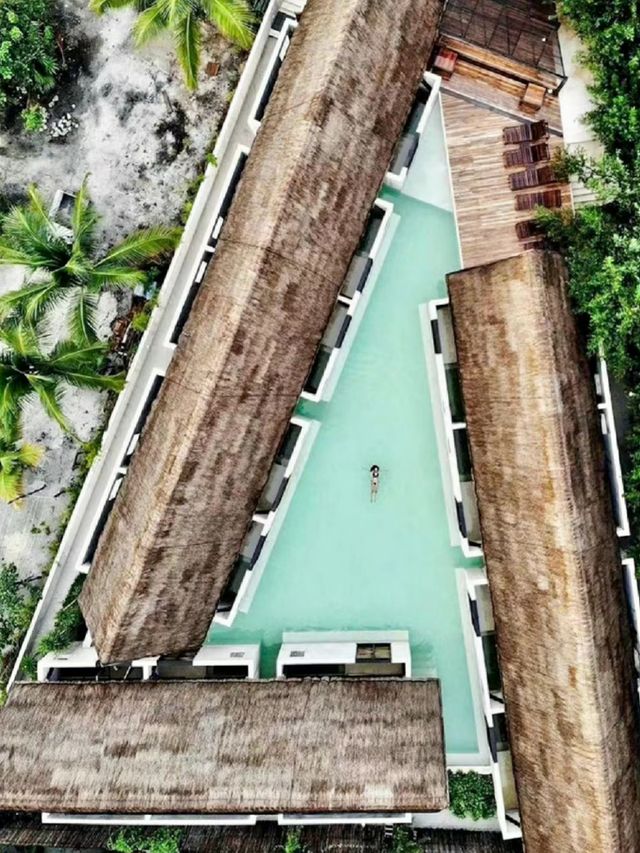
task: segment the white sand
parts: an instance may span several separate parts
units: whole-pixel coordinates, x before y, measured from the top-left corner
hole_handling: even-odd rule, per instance
[[[96,207],[102,215],[102,243],[109,246],[136,228],[158,223],[169,224],[178,220],[189,182],[200,172],[200,163],[211,148],[227,108],[227,95],[237,82],[241,59],[235,50],[212,34],[203,47],[203,68],[208,60],[220,62],[221,70],[215,79],[202,74],[197,94],[187,92],[167,37],[138,52],[131,43],[130,28],[135,15],[127,9],[97,17],[87,9],[87,0],[68,0],[62,6],[69,25],[65,49],[69,58],[84,57],[82,68],[55,93],[60,97],[50,112],[50,125],[68,113],[78,125],[63,139],[53,139],[49,132],[32,136],[19,131],[0,133],[0,189],[10,197],[19,195],[30,182],[36,182],[48,201],[57,189],[76,190],[86,173],[90,173],[90,191]],[[37,443],[47,451],[39,469],[26,477],[27,498],[21,511],[0,503],[0,560],[14,562],[24,576],[36,573],[52,560],[47,544],[53,538],[69,499],[63,491],[72,479],[72,470],[78,447],[34,404],[24,412],[24,439]],[[101,422],[104,402],[103,394],[69,389],[63,407],[78,434],[86,441]],[[100,331],[105,338],[119,307],[111,294],[103,296],[100,305]],[[20,285],[20,271],[0,269],[0,293]]]

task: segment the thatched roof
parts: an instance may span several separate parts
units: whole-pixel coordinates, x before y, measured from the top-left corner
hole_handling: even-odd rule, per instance
[[[283,853],[290,828],[278,825],[275,821],[262,821],[251,827],[228,826],[208,827],[188,827],[184,829],[180,844],[181,853]],[[49,848],[97,849],[106,847],[110,836],[117,834],[117,828],[105,826],[77,826],[41,825],[39,821],[26,822],[24,818],[4,826],[0,815],[0,845],[36,845]],[[341,825],[303,827],[300,840],[302,849],[318,853],[389,853],[393,846],[385,839],[383,826]],[[416,841],[426,853],[522,853],[522,845],[518,842],[505,842],[498,833],[436,829],[416,832]],[[149,828],[146,832],[151,837],[156,830]]]
[[[96,553],[80,603],[103,663],[194,649],[202,643],[304,381],[418,85],[434,39],[442,0],[310,0],[289,50],[211,265]]]
[[[235,813],[411,811],[436,811],[446,807],[448,800],[439,681],[435,680],[303,680],[278,681],[18,684],[0,715],[0,809],[89,813]]]
[[[634,668],[618,548],[607,482],[592,379],[567,294],[564,268],[558,255],[533,252],[448,276],[488,578],[493,607],[526,853],[605,853],[640,850],[639,747],[634,705]]]

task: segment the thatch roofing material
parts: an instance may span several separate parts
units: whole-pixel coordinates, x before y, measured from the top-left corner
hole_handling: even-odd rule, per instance
[[[553,254],[533,252],[448,276],[486,564],[495,618],[498,645],[526,853],[623,853],[640,850],[639,746],[634,706],[634,668],[618,549],[608,489],[592,379],[569,302],[562,261]]]
[[[291,44],[211,266],[203,284],[143,436],[102,537],[80,602],[102,662],[192,650],[202,643],[304,381],[418,85],[435,36],[442,0],[310,0]]]
[[[22,684],[15,686],[0,717],[0,809],[11,810],[92,813],[235,813],[411,811],[436,811],[446,807],[448,802],[439,681],[435,680],[306,680],[300,681],[99,683]]]
[[[282,826],[273,821],[260,821],[252,827],[227,826],[217,827],[185,827],[179,847],[183,853],[277,853],[284,850],[290,828]],[[49,848],[96,849],[105,848],[115,828],[106,826],[62,826],[27,823],[25,818],[4,827],[0,814],[0,845],[36,845]],[[383,826],[342,825],[306,826],[301,830],[301,849],[319,853],[388,853],[392,846],[385,839]],[[415,833],[419,849],[429,853],[522,853],[522,845],[518,842],[505,842],[499,834],[474,831],[448,830],[428,830]],[[156,829],[140,830],[151,838]]]

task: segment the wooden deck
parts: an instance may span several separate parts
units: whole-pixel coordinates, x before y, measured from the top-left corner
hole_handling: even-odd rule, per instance
[[[442,103],[464,267],[468,267],[497,260],[519,253],[524,248],[516,236],[515,225],[518,221],[530,219],[533,214],[514,210],[516,194],[510,189],[509,174],[520,169],[508,169],[504,166],[502,131],[505,126],[514,124],[517,120],[493,109],[484,103],[471,102],[457,94],[450,94],[443,88]],[[570,192],[568,186],[562,185],[563,204],[570,205]],[[551,135],[550,142],[552,149],[561,146],[561,137]],[[484,102],[491,98],[491,90],[485,92]],[[542,111],[535,118],[547,118]],[[446,85],[455,80],[456,74]]]
[[[548,121],[552,131],[559,134],[561,130],[561,119],[558,97],[549,94],[545,96],[543,108],[533,113],[521,107],[520,102],[526,88],[526,82],[518,80],[506,74],[498,67],[484,67],[462,57],[457,62],[455,72],[451,78],[442,82],[442,90],[457,94],[516,120],[532,120],[543,118]]]

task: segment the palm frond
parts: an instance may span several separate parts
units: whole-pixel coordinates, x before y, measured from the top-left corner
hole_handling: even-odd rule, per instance
[[[99,217],[92,205],[88,191],[88,175],[83,181],[75,199],[71,220],[74,242],[73,246],[74,254],[78,254],[79,249],[84,255],[89,254],[93,251],[94,245],[95,230]]]
[[[44,228],[51,228],[52,221],[43,198],[35,184],[30,184],[27,191],[29,202],[29,206],[31,210],[40,221]]]
[[[168,27],[169,21],[165,15],[162,8],[159,4],[154,4],[144,11],[139,15],[133,28],[134,39],[136,46],[142,46],[155,37]]]
[[[107,344],[96,340],[79,342],[69,339],[57,343],[47,359],[54,373],[63,373],[70,367],[91,367],[96,371],[107,351]]]
[[[89,341],[95,341],[97,332],[96,325],[97,296],[88,292],[83,289],[79,289],[72,303],[68,321],[70,335],[73,340],[80,343],[85,343]]]
[[[202,37],[201,21],[197,19],[193,12],[188,12],[185,16],[176,21],[173,27],[178,59],[182,67],[187,87],[193,91],[197,86],[197,75],[200,63],[200,49]]]
[[[38,357],[40,354],[38,338],[36,331],[30,324],[21,320],[13,320],[0,325],[0,341],[9,349],[11,353],[20,357]]]
[[[190,13],[197,11],[199,4],[199,0],[150,0],[150,4],[156,5],[160,8],[170,27],[174,28],[186,16]]]
[[[28,386],[21,382],[17,381],[18,377],[14,377],[11,371],[6,369],[0,369],[0,433],[6,438],[17,440],[20,436],[20,414],[24,396],[28,393]]]
[[[248,4],[242,0],[201,0],[207,18],[212,22],[223,37],[245,49],[250,48],[254,38],[254,33],[252,29],[255,19]]]
[[[107,267],[127,267],[144,264],[170,253],[178,243],[181,233],[180,229],[163,226],[158,226],[142,230],[132,234],[111,250],[94,268],[96,272]]]
[[[8,292],[0,297],[0,320],[16,313],[19,318],[23,318],[33,324],[37,324],[42,318],[43,314],[65,296],[55,281],[47,280],[47,281],[29,284],[17,290]]]
[[[147,274],[141,270],[137,270],[124,267],[120,267],[115,267],[95,268],[92,270],[86,286],[93,292],[98,292],[107,287],[115,289],[130,289],[135,287],[140,284],[144,284],[147,280]]]
[[[109,9],[117,9],[129,6],[136,6],[136,0],[90,0],[89,7],[92,11],[98,14],[102,14]]]
[[[11,265],[27,267],[33,269],[41,268],[43,260],[41,256],[35,256],[27,252],[17,248],[4,240],[0,240],[0,265]]]
[[[93,269],[93,261],[79,243],[74,243],[73,248],[64,266],[56,272],[56,279],[63,285],[69,286],[70,284],[74,286],[85,283],[90,277]]]
[[[79,366],[76,368],[71,368],[65,371],[63,378],[69,384],[75,387],[85,388],[91,390],[108,390],[117,392],[121,392],[125,384],[125,374],[103,375],[93,371],[89,368],[83,368]]]
[[[12,503],[18,508],[20,504],[19,499],[24,493],[24,474],[26,469],[37,467],[42,459],[43,451],[37,446],[25,443],[20,445],[13,441],[0,440],[0,500],[8,503]]]
[[[68,256],[70,248],[51,226],[50,221],[44,221],[41,216],[29,206],[12,208],[2,221],[2,246],[12,248],[15,252],[19,252],[29,258],[30,262],[24,265],[33,268],[40,268],[53,271],[64,265]]]
[[[16,449],[16,459],[20,464],[30,468],[34,468],[38,466],[44,454],[43,449],[34,444],[24,443]]]
[[[124,387],[124,374],[110,375],[99,374],[99,369],[108,347],[103,343],[95,340],[79,343],[69,340],[57,344],[50,356],[48,361],[51,372],[56,374],[60,378],[74,386],[97,390],[105,389],[119,391]]]
[[[19,467],[13,467],[7,470],[0,465],[0,501],[7,503],[11,503],[17,506],[18,500],[24,493],[23,470]]]
[[[64,432],[74,435],[74,433],[69,422],[65,416],[61,407],[62,393],[60,386],[55,382],[38,378],[31,383],[33,389],[38,396],[43,407],[50,418],[57,422]]]

